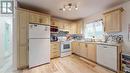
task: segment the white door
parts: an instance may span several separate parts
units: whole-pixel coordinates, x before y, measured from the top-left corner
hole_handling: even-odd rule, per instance
[[[42,25],[33,24],[29,24],[29,38],[50,38],[50,26]]]
[[[34,67],[40,65],[45,64],[50,62],[50,39],[30,39],[29,42],[29,67]]]

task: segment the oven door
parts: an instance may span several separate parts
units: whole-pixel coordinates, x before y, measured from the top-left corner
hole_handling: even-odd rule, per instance
[[[61,46],[61,52],[66,52],[71,51],[71,43],[62,43]]]

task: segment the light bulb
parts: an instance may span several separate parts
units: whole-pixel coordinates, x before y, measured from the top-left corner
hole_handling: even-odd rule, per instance
[[[64,8],[61,10],[65,11],[67,9]]]
[[[70,8],[67,10],[71,11],[73,9]]]
[[[74,8],[77,10],[78,10],[78,7]]]

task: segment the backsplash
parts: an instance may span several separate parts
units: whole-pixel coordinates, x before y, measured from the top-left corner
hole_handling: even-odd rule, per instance
[[[118,43],[122,43],[123,41],[123,35],[116,33],[107,33],[107,35],[105,35],[105,42],[109,42]]]

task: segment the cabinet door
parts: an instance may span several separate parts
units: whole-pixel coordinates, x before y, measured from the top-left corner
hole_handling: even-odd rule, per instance
[[[72,52],[78,55],[80,55],[80,53],[79,42],[72,42],[71,46],[72,44]]]
[[[70,34],[76,34],[76,27],[77,27],[76,23],[71,23],[70,26]]]
[[[40,14],[31,12],[29,14],[29,19],[30,23],[40,23]]]
[[[45,24],[50,25],[50,16],[49,15],[41,14],[40,21],[41,24]]]
[[[87,52],[88,52],[87,48],[87,44],[85,43],[80,43],[80,56],[87,58]]]
[[[59,27],[62,31],[64,28],[64,23],[60,21],[56,22],[59,24]]]
[[[96,45],[94,44],[87,44],[88,49],[87,47],[88,51],[88,59],[93,60],[91,61],[96,61]]]
[[[78,34],[81,34],[82,30],[83,21],[79,20],[81,21],[77,21],[77,28],[76,31],[77,29],[76,33]]]
[[[104,17],[105,28],[105,32],[112,32],[113,25],[112,22],[112,14],[110,12],[108,15],[107,13]]]
[[[60,48],[60,43],[51,43],[51,53],[50,51],[51,55],[50,54],[51,58],[59,57],[60,55],[60,50],[59,46]]]
[[[59,23],[57,21],[53,21],[52,19],[51,24],[51,26],[55,26],[59,27]]]
[[[65,23],[64,26],[64,30],[69,31],[70,27],[69,23]]]
[[[18,54],[18,68],[22,68],[28,66],[28,43],[27,38],[28,40],[27,35],[28,37],[27,33],[28,31],[27,27],[28,29],[29,19],[29,12],[27,11],[22,10],[18,10],[18,18],[17,23],[18,21],[18,29],[19,27],[18,31],[19,37],[18,44],[19,42],[18,48],[18,52],[17,50]]]
[[[112,18],[113,22],[112,20],[113,24],[112,22],[113,25],[113,28],[112,28],[114,32],[118,32],[121,31],[121,11],[119,10],[115,11],[112,13]]]

